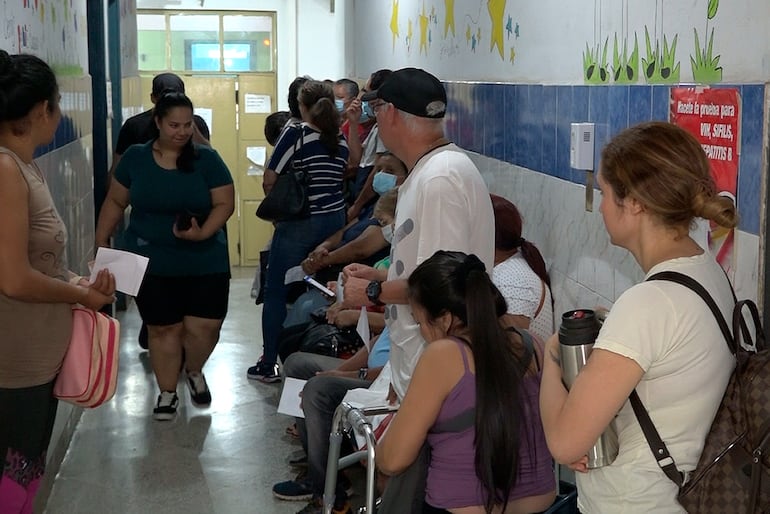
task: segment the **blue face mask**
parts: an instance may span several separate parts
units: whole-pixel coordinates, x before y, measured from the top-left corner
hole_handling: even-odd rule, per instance
[[[386,193],[396,187],[397,179],[395,175],[381,171],[376,173],[374,177],[372,186],[375,192],[381,195]]]
[[[364,123],[370,119],[374,119],[375,115],[372,109],[367,101],[362,101],[362,113],[358,123]]]
[[[344,110],[344,101],[340,99],[335,99],[335,106],[338,111],[338,112],[342,113]]]

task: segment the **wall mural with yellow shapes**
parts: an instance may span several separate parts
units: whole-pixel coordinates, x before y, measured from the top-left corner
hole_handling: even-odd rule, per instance
[[[515,34],[514,42],[520,35],[519,23],[514,21],[512,13],[506,10],[507,0],[484,0],[471,3],[472,11],[465,11],[458,17],[457,0],[445,0],[433,3],[423,0],[412,2],[405,0],[391,0],[388,28],[391,36],[391,47],[394,54],[405,50],[409,56],[415,46],[418,54],[428,56],[437,50],[439,58],[447,58],[459,55],[463,52],[474,54],[487,49],[481,45],[482,34],[488,34],[488,50],[490,54],[497,54],[502,62],[515,63],[516,49],[510,38]],[[415,45],[415,37],[419,38]],[[402,32],[405,25],[406,33]]]
[[[429,69],[444,77],[460,80],[494,80],[540,83],[579,84],[658,84],[738,82],[764,82],[770,79],[770,64],[757,64],[769,62],[770,34],[765,25],[770,16],[770,3],[766,0],[737,0],[727,3],[716,0],[652,0],[646,3],[627,0],[423,0],[385,0],[377,2],[360,0],[356,5],[356,68],[361,77],[380,67],[420,66]]]

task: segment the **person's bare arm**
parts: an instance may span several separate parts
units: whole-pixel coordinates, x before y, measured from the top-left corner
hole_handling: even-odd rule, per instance
[[[178,231],[175,225],[173,230],[176,237],[194,241],[201,241],[211,238],[217,231],[223,227],[234,211],[234,188],[233,184],[227,184],[210,190],[212,209],[206,220],[202,226],[198,225],[197,221],[193,217],[191,228],[185,231]]]
[[[108,192],[100,213],[95,234],[95,242],[97,247],[109,247],[109,240],[115,229],[130,201],[130,195],[129,190],[114,178],[112,178]]]
[[[95,310],[113,301],[114,287],[114,277],[107,271],[101,272],[94,284],[86,287],[48,276],[32,267],[28,257],[29,239],[29,189],[15,161],[9,155],[0,155],[0,242],[0,293],[10,298],[26,302],[45,303],[79,303]]]
[[[379,226],[371,225],[364,230],[357,238],[323,256],[321,261],[322,265],[327,267],[339,264],[346,264],[354,262],[358,262],[372,256],[377,252],[387,247],[388,243],[382,235],[382,230]]]
[[[586,365],[579,373],[568,393],[562,382],[558,335],[554,335],[547,341],[540,394],[540,406],[543,425],[549,449],[555,460],[563,464],[572,464],[581,460],[587,453],[624,404],[643,376],[643,370],[634,360],[603,349],[593,349]]]
[[[456,343],[450,340],[439,340],[428,345],[418,361],[406,394],[397,413],[376,448],[376,461],[378,469],[389,475],[398,474],[408,467],[415,460],[431,426],[435,423],[444,400],[459,379],[463,371]],[[459,371],[457,377],[452,371],[455,367]]]

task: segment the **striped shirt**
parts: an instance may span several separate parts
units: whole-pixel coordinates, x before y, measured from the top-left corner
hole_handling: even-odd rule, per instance
[[[300,125],[290,125],[282,133],[267,167],[279,174],[290,168],[293,160],[295,166],[306,170],[309,176],[309,188],[308,192],[311,214],[321,214],[339,211],[344,209],[345,205],[342,193],[343,177],[347,164],[349,152],[347,145],[342,134],[338,135],[338,150],[336,156],[332,156],[327,148],[320,140],[320,132],[310,127],[305,122]]]

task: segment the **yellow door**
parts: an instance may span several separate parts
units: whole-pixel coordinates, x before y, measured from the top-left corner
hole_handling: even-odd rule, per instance
[[[240,230],[241,248],[241,266],[256,266],[259,262],[259,253],[265,246],[272,236],[273,225],[256,217],[255,213],[260,201],[265,197],[262,188],[263,172],[272,150],[264,137],[264,123],[267,116],[276,110],[276,81],[274,73],[239,75],[238,96],[239,122],[237,171],[240,197],[239,203],[241,216]]]

